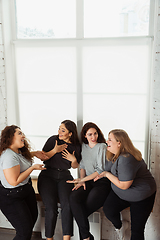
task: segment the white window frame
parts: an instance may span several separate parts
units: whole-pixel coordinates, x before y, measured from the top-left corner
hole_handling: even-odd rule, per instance
[[[77,50],[79,53],[77,59],[78,70],[77,75],[77,120],[78,130],[80,130],[83,124],[83,111],[82,76],[81,67],[82,69],[81,52],[81,41],[87,41],[92,39],[93,42],[98,39],[94,38],[84,38],[83,19],[83,8],[84,0],[76,0],[76,24],[77,28],[76,33],[76,38],[68,39],[27,39],[21,40],[17,39],[16,34],[15,9],[15,4],[14,0],[0,0],[2,4],[2,11],[4,43],[5,54],[6,76],[7,102],[7,125],[15,124],[19,125],[18,95],[15,66],[15,58],[14,45],[17,44],[19,45],[34,44],[40,43],[44,44],[49,42],[53,44],[57,41],[63,42],[70,41],[78,41],[78,45]],[[151,64],[152,66],[153,58],[152,54],[153,50],[154,28],[154,12],[156,12],[156,6],[158,0],[150,0],[150,13],[149,34],[148,36],[138,37],[122,37],[102,38],[98,38],[99,41],[108,41],[118,39],[122,40],[127,38],[129,40],[145,38],[151,38],[150,49],[150,54]],[[150,124],[150,108],[148,108],[146,119],[147,119],[146,126],[145,157],[146,161],[148,161],[149,140]],[[150,98],[151,84],[148,89],[148,106],[150,106],[151,102]],[[150,81],[151,83],[151,76]]]

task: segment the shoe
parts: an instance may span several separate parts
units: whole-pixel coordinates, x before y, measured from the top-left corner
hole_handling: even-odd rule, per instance
[[[122,227],[120,229],[116,229],[116,231],[118,239],[116,240],[125,240],[125,233],[129,226],[129,222],[124,220],[123,222],[122,220]]]

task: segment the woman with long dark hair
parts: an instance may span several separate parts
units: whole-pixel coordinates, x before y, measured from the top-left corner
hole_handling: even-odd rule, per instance
[[[73,234],[73,218],[70,207],[69,200],[69,196],[72,190],[73,186],[66,183],[68,179],[72,180],[73,178],[69,170],[71,168],[77,168],[81,159],[81,148],[78,136],[76,124],[70,120],[66,120],[61,123],[58,131],[58,135],[51,136],[44,145],[43,150],[49,158],[45,163],[46,170],[41,172],[38,178],[38,189],[45,207],[45,235],[48,240],[52,240],[54,235],[58,212],[58,201],[60,202],[61,208],[62,224],[63,236],[63,240],[69,240]]]
[[[43,153],[39,151],[35,152],[31,152],[30,146],[21,130],[18,126],[12,125],[4,128],[1,133],[0,144],[0,208],[2,212],[15,229],[16,233],[15,240],[31,240],[32,231],[38,216],[37,204],[34,190],[31,183],[30,174],[33,170],[44,170],[43,164],[36,164],[32,165],[32,161],[33,155],[42,159],[47,159]]]
[[[82,159],[80,163],[80,178],[72,181],[66,181],[69,183],[78,183],[72,190],[70,197],[70,203],[73,215],[78,225],[80,234],[80,238],[84,240],[90,240],[94,239],[93,235],[89,232],[89,225],[88,216],[95,211],[102,207],[106,198],[110,191],[110,181],[104,178],[94,183],[94,178],[105,170],[110,170],[112,163],[106,162],[106,149],[107,147],[105,143],[106,142],[104,136],[102,132],[96,124],[91,122],[87,122],[83,127],[81,131],[82,151]]]
[[[146,164],[142,158],[142,154],[139,150],[135,148],[132,142],[127,133],[123,130],[119,129],[116,129],[109,132],[107,143],[107,160],[114,163],[111,169],[111,172],[105,171],[98,176],[95,180],[99,179],[104,177],[110,180],[112,189],[104,204],[103,209],[105,214],[108,219],[112,222],[116,229],[118,237],[121,240],[125,238],[125,232],[128,227],[128,221],[121,221],[121,216],[120,212],[125,208],[130,207],[131,221],[131,240],[144,240],[144,233],[145,225],[150,214],[152,210],[154,203],[156,191],[156,184],[154,179],[150,172],[147,168]]]

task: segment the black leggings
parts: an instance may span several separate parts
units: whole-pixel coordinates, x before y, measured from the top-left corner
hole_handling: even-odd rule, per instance
[[[93,180],[89,181],[86,182],[86,190],[84,190],[83,186],[78,189],[73,191],[70,196],[70,203],[72,212],[78,225],[80,234],[82,237],[82,239],[88,238],[90,236],[89,229],[89,225],[88,216],[92,213],[99,209],[99,208],[103,206],[104,202],[108,195],[111,189],[110,185],[110,181],[106,178],[102,178],[95,182]]]
[[[124,209],[128,207],[130,207],[131,222],[131,240],[144,240],[144,233],[145,225],[153,207],[155,198],[155,193],[149,197],[141,201],[135,202],[129,202],[121,199],[115,194],[113,190],[112,189],[106,200],[103,207],[103,210],[107,218],[112,222],[115,227],[115,228],[120,229],[122,225],[122,223],[120,217],[120,212]]]

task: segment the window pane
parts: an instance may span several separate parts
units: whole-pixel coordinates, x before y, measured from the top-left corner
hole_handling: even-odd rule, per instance
[[[150,0],[93,0],[84,0],[84,37],[103,37],[126,36],[137,36],[148,35],[149,25],[149,6]]]
[[[84,94],[84,106],[83,104],[84,109],[83,114],[84,112],[84,122],[92,121],[96,123],[101,129],[104,134],[106,139],[110,130],[118,128],[123,129],[127,132],[137,148],[141,151],[144,157],[145,129],[147,104],[147,96],[127,95],[111,94],[113,95],[107,94]]]
[[[97,93],[114,93],[114,92],[123,94],[127,93],[134,94],[146,94],[148,87],[148,78],[150,69],[149,64],[149,44],[150,40],[146,39],[140,40],[127,40],[123,41],[119,40],[105,42],[97,40],[93,46],[92,41],[87,42],[88,46],[83,47],[83,86],[84,92]]]
[[[17,28],[17,38],[23,39],[24,38],[71,38],[76,36],[76,4],[75,0],[20,0],[16,0],[16,6]]]
[[[76,93],[76,51],[75,47],[66,47],[67,43],[61,47],[57,44],[53,47],[46,47],[34,45],[30,46],[20,47],[16,47],[17,68],[18,88],[20,92],[41,92],[56,93],[60,92],[69,93],[67,92]]]
[[[41,150],[44,145],[46,141],[50,136],[58,134],[58,129],[62,121],[66,119],[70,119],[76,123],[76,119],[77,114],[76,107],[76,94],[51,94],[45,93],[47,94],[23,93],[19,93],[19,101],[20,121],[20,125],[26,136],[29,139],[34,150]],[[70,170],[75,179],[77,176],[77,169],[72,169]],[[40,171],[33,171],[31,176],[38,176]],[[41,163],[40,159],[35,158],[35,163]],[[71,107],[67,107],[71,104],[69,103],[73,103]]]
[[[20,121],[20,125],[26,135],[35,136],[49,136],[57,134],[59,126],[62,121],[66,119],[70,119],[76,122],[76,117],[77,113],[76,108],[76,94],[59,94],[61,93],[55,94],[50,94],[46,93],[19,93],[19,101]],[[71,104],[69,103],[73,103],[71,107],[67,107]]]
[[[134,41],[128,40],[122,42],[119,40],[112,41],[108,40],[105,44],[101,40],[94,41],[93,45],[90,39],[83,48],[82,60],[83,64],[83,111],[84,123],[88,121],[93,121],[98,124],[104,133],[107,139],[108,133],[111,129],[120,128],[126,130],[131,138],[134,142],[136,147],[139,148],[144,156],[144,146],[146,135],[146,120],[148,105],[148,89],[150,65],[149,56],[149,48],[150,42],[146,39]]]

